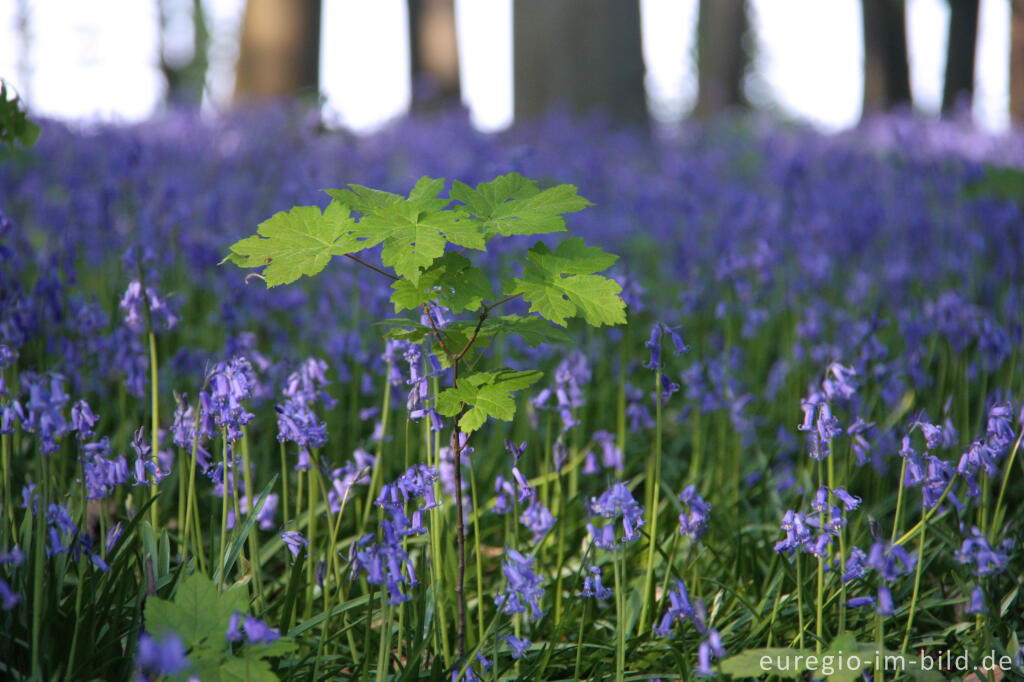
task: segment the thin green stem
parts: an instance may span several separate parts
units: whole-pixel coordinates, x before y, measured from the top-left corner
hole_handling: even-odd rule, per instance
[[[901,652],[905,652],[908,645],[917,604],[923,563],[926,530],[926,526],[922,525],[921,531],[918,538],[919,542],[912,595],[910,606],[908,613],[906,631],[901,646]],[[922,502],[922,519],[924,519],[924,505]]]
[[[901,524],[901,518],[904,489],[904,482],[906,474],[907,462],[907,458],[902,456],[902,461],[900,475],[898,485],[897,503],[896,505],[890,541],[895,542],[897,532]]]
[[[282,494],[281,494],[283,527],[287,529],[289,517],[289,493],[288,466],[285,442],[281,441],[279,445],[281,469],[281,478]]]
[[[803,593],[803,585],[800,552],[798,548],[795,555],[797,591],[798,621],[798,648],[803,650],[804,644],[804,635],[805,627],[804,622]]]
[[[648,617],[651,611],[650,607],[653,599],[655,545],[658,540],[657,529],[661,471],[662,445],[662,408],[661,369],[659,365],[655,372],[656,420],[654,455],[648,467],[648,476],[646,484],[649,490],[648,527],[648,548],[642,604],[640,619],[640,632],[646,632],[648,628]]]
[[[623,682],[625,669],[625,615],[622,572],[623,554],[622,550],[617,550],[614,561],[615,604],[616,612],[616,682]]]
[[[816,624],[815,622],[816,643],[815,647],[817,654],[821,651],[823,639],[823,619],[824,597],[824,557],[817,556],[817,565]],[[824,485],[823,462],[818,459],[817,466],[819,488]],[[821,532],[825,532],[825,523],[824,506],[819,511],[819,528]],[[829,443],[829,450],[831,450],[831,443]]]
[[[150,329],[148,333],[150,364],[151,398],[151,454],[152,462],[155,468],[159,467],[158,456],[159,452],[159,383],[158,362],[156,338],[150,318],[149,323]],[[152,524],[155,532],[159,530],[159,519],[158,500],[154,500],[150,508]],[[154,499],[159,493],[156,469],[154,469],[151,478],[150,494]]]
[[[222,592],[226,577],[224,574],[226,551],[227,527],[229,497],[228,488],[228,454],[229,446],[226,429],[222,429],[223,448],[222,465],[222,488],[221,529],[219,555],[216,571],[218,593]]]

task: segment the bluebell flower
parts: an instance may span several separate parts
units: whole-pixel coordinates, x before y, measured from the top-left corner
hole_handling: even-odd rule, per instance
[[[865,575],[867,570],[866,563],[867,556],[865,552],[857,546],[853,546],[850,551],[850,555],[845,564],[845,572],[842,577],[842,582],[847,583],[857,578],[861,578]]]
[[[6,581],[0,577],[0,609],[7,611],[12,610],[22,599],[21,595],[13,591]]]
[[[513,459],[513,467],[517,466],[520,459],[525,453],[527,446],[527,442],[525,441],[517,445],[515,442],[505,438],[504,445],[505,449],[508,454],[512,455]]]
[[[148,304],[151,317],[154,327],[160,322],[165,329],[169,330],[176,326],[179,319],[165,300],[160,299],[154,287],[150,286],[145,287],[145,298],[143,294],[143,289],[139,280],[132,280],[126,290],[118,306],[125,312],[124,320],[127,327],[133,331],[138,332],[143,331],[144,313],[144,305]]]
[[[916,558],[900,545],[880,541],[876,541],[869,550],[867,558],[866,565],[876,571],[886,582],[891,583],[901,576],[911,574],[916,564]]]
[[[852,378],[858,374],[853,368],[847,367],[837,362],[831,362],[826,370],[826,376],[822,383],[822,387],[826,397],[830,401],[838,398],[847,400],[853,396],[856,391],[856,387],[852,384]]]
[[[984,592],[980,586],[975,586],[972,590],[968,607],[965,612],[972,615],[979,615],[987,612],[987,608],[985,602],[985,597]]]
[[[302,547],[308,545],[308,540],[297,531],[282,531],[280,535],[285,545],[291,553],[293,558],[297,557],[299,552]]]
[[[226,640],[233,643],[242,641],[243,635],[239,627],[240,620],[242,615],[241,611],[235,611],[230,618],[225,635]]]
[[[697,675],[713,676],[715,673],[711,666],[712,658],[721,658],[725,656],[726,652],[721,642],[720,636],[717,630],[710,629],[708,636],[698,647],[698,660]]]
[[[140,635],[135,663],[144,671],[162,675],[175,675],[187,669],[189,664],[181,638],[176,633],[170,632],[164,634],[159,641],[145,633]]]
[[[522,658],[532,645],[532,642],[526,638],[521,639],[512,635],[503,635],[501,638],[509,644],[511,651],[511,655],[513,659],[518,659]]]
[[[661,368],[661,338],[662,334],[668,334],[674,346],[675,352],[677,356],[686,352],[690,349],[683,341],[680,335],[672,328],[662,322],[658,321],[652,327],[649,340],[644,344],[650,353],[649,361],[643,365],[649,369]]]
[[[262,620],[246,615],[243,618],[243,628],[246,638],[248,644],[269,644],[280,639],[280,632],[275,628],[271,628]]]
[[[557,520],[551,513],[536,497],[525,510],[520,514],[520,522],[533,533],[532,544],[538,544],[553,526]]]
[[[229,362],[221,362],[214,365],[207,377],[209,388],[209,409],[212,414],[217,427],[226,431],[228,441],[238,440],[242,436],[241,427],[253,419],[254,415],[246,410],[242,402],[252,397],[257,387],[255,373],[249,361],[240,355]]]
[[[602,573],[599,567],[591,565],[587,568],[582,591],[579,596],[592,597],[602,601],[609,599],[613,591],[602,584]]]
[[[595,524],[588,522],[587,526],[596,545],[604,549],[610,550],[619,549],[614,539],[614,519],[622,517],[623,541],[632,542],[641,536],[638,530],[645,522],[643,518],[644,508],[635,500],[627,487],[620,482],[615,482],[607,491],[597,498],[591,498],[588,504],[588,512],[591,517],[600,517],[613,520],[612,522],[599,528]]]
[[[959,563],[965,565],[973,564],[971,570],[977,576],[983,576],[999,574],[1006,570],[1009,562],[1008,550],[1013,548],[1013,541],[1008,539],[1000,546],[993,548],[978,527],[972,527],[968,536],[964,539],[960,548],[954,552],[954,559]]]
[[[19,567],[23,563],[24,557],[23,552],[18,545],[15,545],[10,552],[0,552],[0,565],[10,564],[13,567]]]
[[[883,584],[878,587],[876,612],[880,615],[885,616],[890,616],[895,615],[896,609],[893,601],[893,597],[890,589],[887,585]]]
[[[844,488],[836,488],[831,491],[840,501],[846,511],[852,511],[857,509],[861,503],[861,498],[850,494]]]
[[[679,500],[684,504],[684,512],[678,516],[680,527],[679,532],[683,535],[687,536],[694,542],[699,541],[705,533],[710,515],[711,505],[696,493],[695,485],[690,484],[679,496]]]
[[[847,602],[847,606],[850,608],[854,608],[875,607],[875,599],[870,596],[862,596],[860,597],[856,597],[850,598]]]
[[[668,609],[654,629],[655,633],[662,637],[669,637],[675,623],[679,621],[696,618],[698,614],[690,599],[687,588],[682,580],[677,580],[675,588],[669,591],[668,595],[670,603]]]
[[[624,468],[623,455],[622,451],[617,445],[615,435],[605,430],[599,430],[594,433],[592,437],[595,443],[599,444],[602,450],[602,466],[606,468],[612,468],[617,472],[622,472]]]
[[[79,440],[84,440],[92,437],[93,433],[92,428],[98,419],[85,400],[79,400],[72,406],[71,413],[72,430],[77,431]]]
[[[525,613],[529,605],[532,620],[538,620],[545,614],[540,606],[540,599],[544,597],[545,591],[541,584],[542,579],[533,571],[534,557],[528,557],[509,547],[501,569],[507,581],[505,589],[501,594],[496,595],[494,599],[496,605],[504,614]]]
[[[780,528],[786,533],[786,537],[775,544],[774,548],[777,553],[799,551],[810,552],[813,548],[815,539],[811,529],[811,525],[806,514],[792,510],[786,510]]]

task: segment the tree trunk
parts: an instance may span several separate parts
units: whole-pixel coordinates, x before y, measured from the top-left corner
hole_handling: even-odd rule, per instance
[[[1016,124],[1024,123],[1024,0],[1011,0],[1011,19],[1010,78],[1009,88],[1010,92],[1010,106],[1011,120]]]
[[[743,92],[743,80],[750,61],[749,49],[745,44],[748,32],[747,5],[746,0],[701,0],[699,7],[697,46],[698,84],[698,99],[695,112],[698,116],[706,117],[729,109],[747,107],[747,101]]]
[[[513,5],[514,77],[514,116],[519,120],[539,116],[554,106],[565,106],[578,115],[600,109],[618,123],[646,126],[647,118],[639,2],[635,0],[516,0]]]
[[[408,13],[410,52],[410,65],[412,84],[412,107],[419,110],[431,109],[460,104],[461,96],[454,0],[407,0]]]
[[[867,114],[888,110],[901,105],[909,105],[911,101],[906,35],[905,3],[901,0],[862,0],[864,64],[863,114]]]
[[[317,96],[319,87],[319,62],[321,6],[320,0],[247,0],[243,23],[236,77],[235,100],[296,96],[301,93]]]
[[[975,58],[979,13],[979,0],[950,0],[951,11],[949,21],[946,70],[942,106],[943,116],[954,113],[958,103],[965,100],[969,108],[974,89]]]
[[[205,87],[206,75],[208,67],[208,54],[210,39],[205,10],[202,0],[191,0],[191,17],[193,28],[193,53],[188,63],[176,63],[168,58],[165,42],[171,9],[166,0],[161,0],[158,4],[160,19],[160,68],[167,84],[167,93],[166,98],[167,103],[190,106],[198,106],[201,102]],[[176,10],[181,11],[183,3],[179,2]]]

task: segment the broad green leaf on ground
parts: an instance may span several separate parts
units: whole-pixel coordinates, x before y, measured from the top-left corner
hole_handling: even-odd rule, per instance
[[[172,602],[151,596],[146,602],[145,611],[147,629],[156,635],[173,629],[181,638],[190,649],[209,637],[223,639],[231,616],[236,611],[247,612],[248,600],[244,588],[235,588],[218,594],[214,583],[204,575],[194,573],[183,580],[178,587]]]
[[[535,181],[524,178],[518,173],[509,173],[486,183],[479,183],[475,189],[455,180],[451,194],[452,198],[465,204],[467,209],[482,223],[483,230],[487,238],[499,234],[506,236],[541,234],[566,230],[563,214],[579,211],[593,204],[577,194],[577,187],[565,183],[540,192]]]
[[[202,679],[217,682],[277,682],[278,678],[272,671],[269,664],[265,661],[257,658],[245,657],[243,658],[229,658],[221,662],[217,667],[203,671]]]
[[[475,311],[479,309],[484,299],[494,299],[494,290],[483,271],[472,266],[469,260],[453,252],[447,252],[420,275],[418,282],[402,279],[391,284],[394,291],[391,297],[396,312],[418,308],[423,304],[436,299],[442,305],[456,313],[464,311]]]
[[[231,246],[231,252],[222,262],[229,260],[242,267],[265,267],[262,273],[268,287],[293,282],[303,275],[311,276],[320,272],[334,256],[358,251],[373,245],[362,240],[354,231],[356,225],[347,206],[333,201],[322,214],[317,206],[294,207],[289,212],[279,212],[267,220],[259,224],[257,234],[243,239]]]
[[[769,674],[785,678],[801,678],[807,668],[803,663],[807,657],[813,655],[813,651],[782,648],[762,648],[760,649],[749,649],[724,659],[719,665],[719,671],[737,678],[760,677]]]
[[[615,281],[603,276],[594,274],[610,266],[618,258],[596,247],[587,247],[582,239],[574,238],[562,242],[553,253],[545,244],[539,242],[529,251],[523,277],[505,280],[504,293],[510,295],[521,294],[531,305],[530,310],[563,327],[569,317],[581,316],[592,326],[611,325],[625,323],[625,305],[620,296],[621,286]]]
[[[816,677],[823,677],[829,682],[852,682],[860,677],[863,669],[872,667],[877,663],[894,674],[901,672],[909,675],[919,682],[941,682],[944,678],[937,671],[921,669],[919,657],[913,653],[904,654],[888,650],[881,650],[874,644],[858,643],[852,634],[844,633],[834,639],[827,650],[817,653],[813,651],[787,648],[771,648],[749,649],[724,659],[718,666],[720,671],[736,678],[758,678],[768,675],[786,678],[800,678],[809,670]]]
[[[465,404],[469,408],[459,421],[459,427],[464,432],[469,433],[479,429],[489,417],[511,422],[517,410],[512,392],[525,388],[539,380],[543,373],[539,371],[517,371],[505,368],[497,371],[476,373],[459,379],[459,387],[446,389],[437,395],[436,408],[439,413],[446,416],[456,416]]]

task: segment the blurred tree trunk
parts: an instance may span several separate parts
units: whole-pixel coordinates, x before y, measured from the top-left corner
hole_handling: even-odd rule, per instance
[[[966,99],[968,107],[974,91],[975,59],[979,14],[979,0],[950,0],[951,11],[949,19],[949,25],[945,79],[943,94],[942,111],[945,116],[953,113],[959,101]]]
[[[433,109],[461,102],[460,78],[454,0],[408,0],[408,11],[411,77],[412,81],[412,105],[414,109]]]
[[[1016,123],[1024,123],[1024,0],[1011,0],[1011,24],[1010,81],[1009,85],[1010,95],[1010,106],[1011,120]]]
[[[698,116],[705,117],[731,108],[744,107],[748,104],[743,92],[743,80],[750,61],[749,51],[745,43],[748,31],[747,0],[701,0],[699,7],[697,42],[698,96],[695,112]]]
[[[863,111],[865,115],[875,112],[888,110],[901,105],[909,105],[911,101],[906,35],[905,3],[901,0],[862,0],[864,55],[864,78]]]
[[[647,126],[647,116],[639,5],[638,0],[516,0],[513,5],[514,79],[514,117],[519,120],[535,117],[558,105],[566,106],[575,113],[582,114],[595,110],[602,110],[618,123]]]
[[[201,102],[205,87],[206,74],[208,67],[208,54],[210,39],[205,10],[202,0],[187,0],[178,3],[178,7],[170,8],[167,0],[160,0],[159,5],[160,32],[159,36],[160,68],[167,84],[167,93],[166,100],[171,103],[198,106]],[[191,20],[193,27],[193,52],[188,62],[178,63],[168,57],[166,46],[166,35],[171,11],[176,10],[180,11],[186,3],[191,5]]]
[[[319,69],[321,0],[247,0],[242,29],[236,75],[235,100],[281,97],[303,94],[317,95],[319,90]]]

